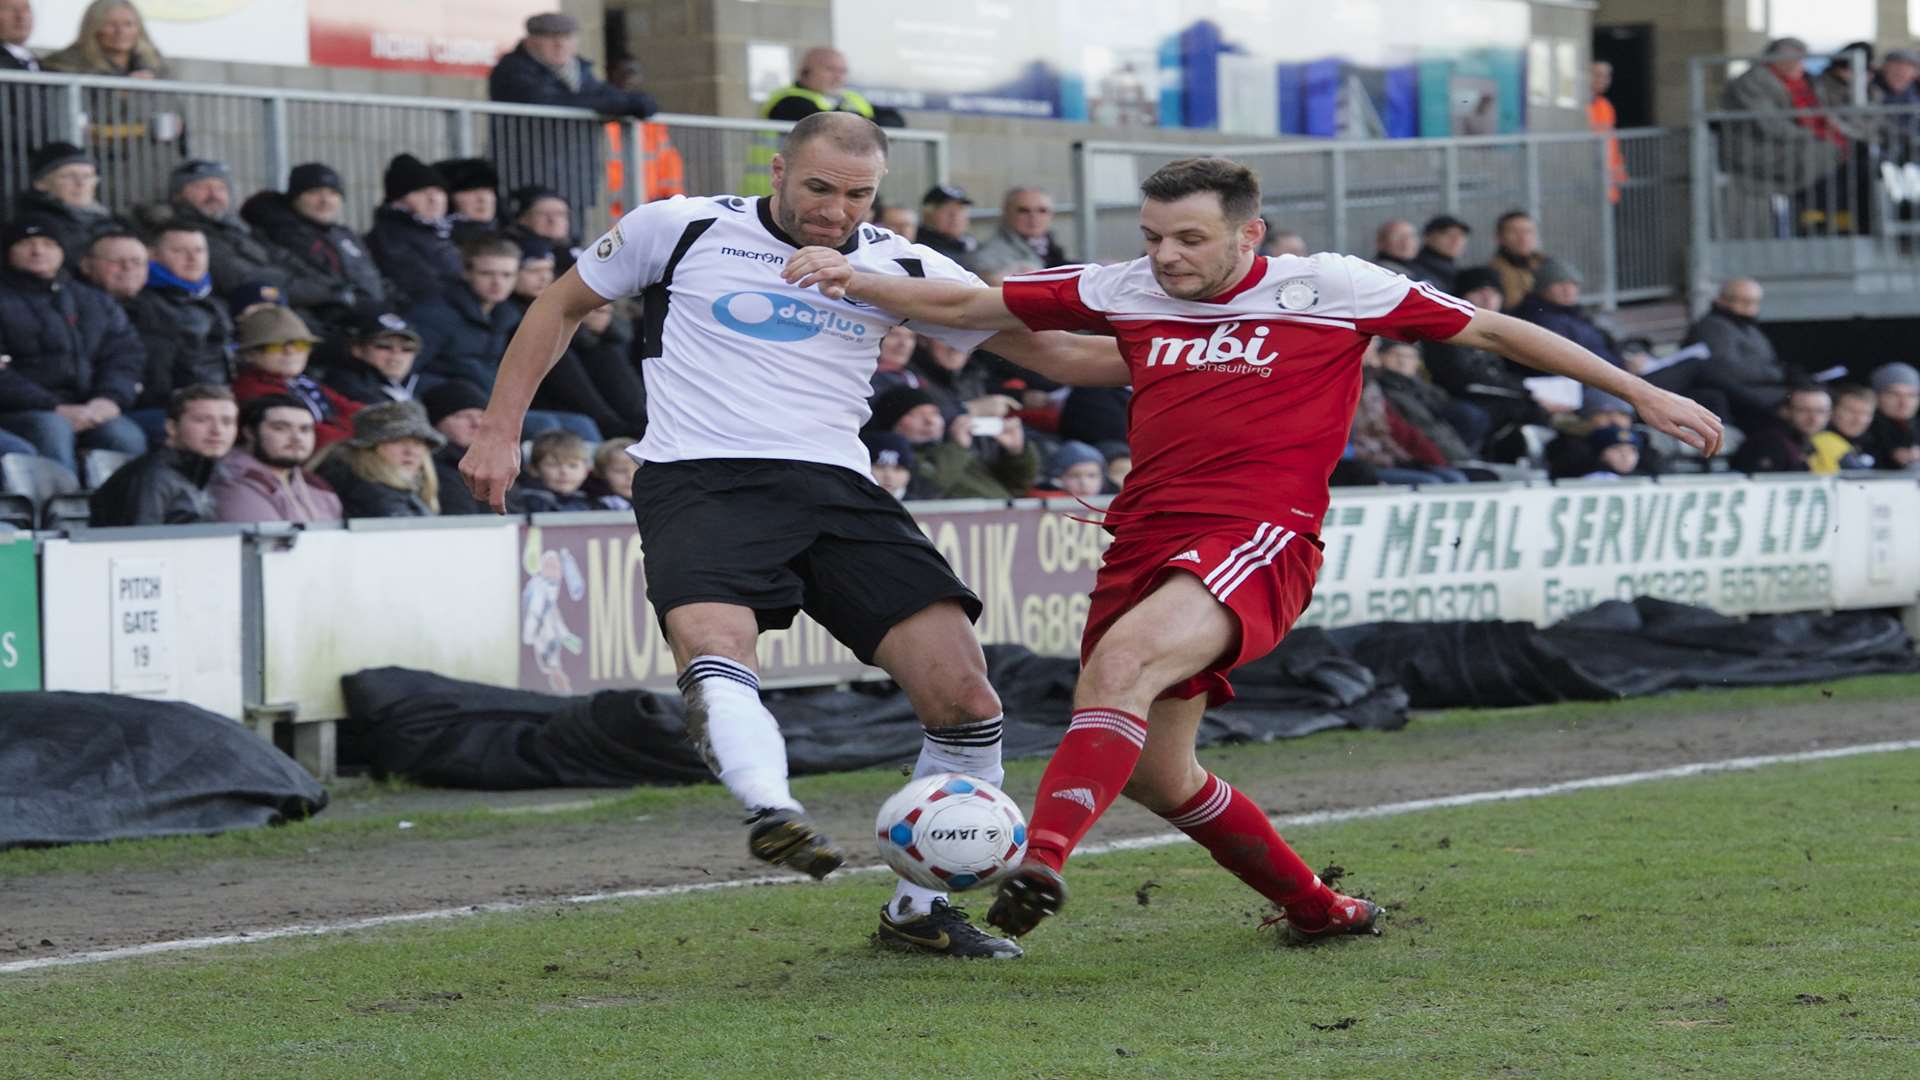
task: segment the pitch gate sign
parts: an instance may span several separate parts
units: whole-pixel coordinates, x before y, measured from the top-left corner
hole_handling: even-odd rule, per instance
[[[1375,621],[1502,620],[1550,623],[1605,600],[1650,596],[1739,613],[1913,605],[1920,594],[1920,550],[1895,541],[1896,522],[1920,520],[1920,488],[1909,478],[1863,481],[1805,478],[1792,480],[1700,479],[1527,488],[1439,487],[1416,493],[1341,491],[1324,523],[1325,562],[1304,625],[1337,626]],[[520,583],[520,686],[557,693],[673,684],[673,659],[644,596],[644,556],[629,519],[607,514],[607,524],[534,525],[522,530]],[[1022,644],[1042,654],[1075,656],[1106,533],[1068,517],[1088,513],[1073,504],[1024,502],[1013,508],[919,512],[921,527],[986,605],[978,627],[984,642]],[[856,678],[869,672],[804,615],[787,631],[763,635],[759,654],[769,683],[806,684]]]

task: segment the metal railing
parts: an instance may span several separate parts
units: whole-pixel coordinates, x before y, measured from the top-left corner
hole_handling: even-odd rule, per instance
[[[101,201],[117,212],[167,197],[167,175],[181,162],[193,157],[223,161],[233,170],[236,202],[257,190],[282,187],[293,164],[320,160],[340,173],[346,186],[346,221],[367,225],[381,200],[383,171],[394,156],[406,151],[427,162],[458,157],[488,157],[499,171],[503,193],[531,183],[558,188],[588,220],[584,233],[602,228],[606,211],[644,203],[666,157],[633,119],[611,119],[583,110],[474,101],[0,71],[0,193],[9,208],[26,183],[31,149],[50,141],[69,141],[92,150],[101,163]],[[689,195],[741,191],[756,151],[791,123],[661,114],[648,121],[663,130]],[[948,142],[944,132],[890,131],[893,149],[882,197],[908,203],[948,175]]]
[[[1303,236],[1309,248],[1371,254],[1376,227],[1396,217],[1419,223],[1445,211],[1475,225],[1462,265],[1483,262],[1494,252],[1493,221],[1511,209],[1527,210],[1540,225],[1542,249],[1579,265],[1589,283],[1588,294],[1605,305],[1673,294],[1683,279],[1688,163],[1683,132],[1640,128],[1603,136],[1581,133],[1355,142],[1304,142],[1243,145],[1085,142],[1075,145],[1076,206],[1084,208],[1077,216],[1079,250],[1097,261],[1138,255],[1138,182],[1162,164],[1196,154],[1228,156],[1253,168],[1262,182],[1264,215]],[[1626,166],[1625,180],[1613,179],[1609,143],[1619,148]]]

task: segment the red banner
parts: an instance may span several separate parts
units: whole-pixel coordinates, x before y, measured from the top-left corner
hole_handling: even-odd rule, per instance
[[[375,69],[459,76],[486,76],[499,56],[513,49],[523,36],[527,17],[555,8],[551,0],[410,0],[406,4],[381,0],[330,0],[314,6],[309,15],[310,61],[313,66]]]

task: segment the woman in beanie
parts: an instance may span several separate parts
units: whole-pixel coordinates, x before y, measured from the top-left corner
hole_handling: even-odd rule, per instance
[[[430,455],[447,441],[429,422],[425,410],[416,402],[392,402],[365,408],[354,416],[353,436],[327,454],[318,472],[340,495],[346,517],[424,517],[439,515],[439,483]]]
[[[374,260],[394,289],[388,303],[393,310],[406,310],[460,286],[464,267],[459,248],[452,239],[453,223],[448,216],[448,181],[436,170],[411,154],[402,153],[391,160],[383,179],[383,205],[375,213],[374,224],[365,240]]]
[[[170,95],[91,89],[81,90],[91,141],[114,175],[116,194],[128,206],[164,195],[166,176],[174,163],[187,155],[180,104]],[[83,13],[76,42],[44,58],[42,65],[46,71],[150,79],[172,78],[169,67],[148,33],[142,17],[131,0],[94,0]],[[170,149],[159,152],[150,144],[159,144]]]
[[[367,315],[387,310],[387,286],[377,264],[358,236],[343,223],[344,184],[338,172],[324,163],[308,162],[292,168],[285,193],[265,189],[250,197],[241,208],[240,217],[261,236],[298,257],[307,276],[321,279],[342,303],[314,309],[330,338]]]

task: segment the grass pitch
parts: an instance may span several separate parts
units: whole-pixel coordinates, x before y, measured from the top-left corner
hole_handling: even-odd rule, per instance
[[[1304,829],[1289,837],[1315,865],[1351,868],[1342,885],[1389,905],[1386,935],[1303,950],[1279,948],[1257,925],[1258,900],[1192,845],[1077,859],[1069,868],[1073,905],[1032,937],[1024,961],[958,963],[884,952],[866,943],[886,884],[872,874],[814,886],[732,890],[668,899],[482,917],[343,938],[308,939],[0,977],[0,1076],[607,1077],[1098,1077],[1911,1076],[1920,1057],[1920,912],[1911,895],[1920,837],[1920,753],[1907,751]]]

